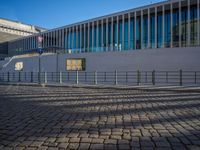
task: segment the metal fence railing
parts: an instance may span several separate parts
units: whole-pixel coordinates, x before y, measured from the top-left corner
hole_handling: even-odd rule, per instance
[[[46,84],[50,83],[69,84],[91,84],[95,85],[99,84],[112,85],[180,85],[178,86],[187,85],[200,85],[200,71],[181,71],[183,70],[175,71],[138,71],[120,71],[114,70],[116,71],[105,72],[99,71],[101,72],[95,71],[91,72],[81,71],[59,72],[5,72],[1,72],[0,75],[0,82],[11,82],[34,83],[42,83]]]

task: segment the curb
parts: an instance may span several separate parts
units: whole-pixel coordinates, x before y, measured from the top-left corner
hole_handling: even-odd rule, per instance
[[[60,85],[56,84],[46,84],[28,83],[8,83],[2,82],[4,83],[0,83],[2,85],[22,86],[26,86],[45,87],[61,87],[76,88],[80,88],[97,89],[107,89],[124,90],[133,90],[150,91],[164,91],[179,92],[183,93],[184,92],[200,93],[200,86],[196,86],[191,89],[190,90],[191,85],[190,87],[185,87],[175,86],[170,88],[169,86],[150,86],[152,87],[146,86],[123,86],[125,87],[119,86],[114,86],[96,85],[88,85],[78,84],[80,85],[73,84],[75,85],[71,84],[70,85],[64,84]]]

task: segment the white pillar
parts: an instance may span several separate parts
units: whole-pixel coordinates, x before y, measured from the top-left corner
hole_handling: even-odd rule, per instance
[[[61,36],[62,36],[61,41],[62,39],[61,43],[62,51],[64,48],[64,29],[62,29],[61,32],[62,33]],[[48,44],[48,41],[47,42]]]
[[[144,26],[143,21],[143,10],[141,10],[141,49],[145,48],[143,46],[143,32],[144,34],[143,30]]]
[[[132,14],[128,13],[128,50],[132,49],[130,47],[130,21],[131,15]]]
[[[79,46],[78,48],[79,45],[79,41],[78,32],[78,24],[76,27],[76,52],[77,54],[79,50]]]
[[[117,43],[116,41],[117,45],[117,52],[119,49],[119,16],[117,16]]]
[[[181,17],[181,1],[179,1],[179,47],[181,47],[182,38],[181,40],[182,34],[182,29],[181,31],[182,27],[182,23],[180,22],[182,22]]]
[[[84,34],[83,32],[84,36],[84,42],[83,45],[84,43],[84,47],[83,51],[86,52],[86,24],[84,24]]]
[[[170,18],[171,22],[170,20],[171,24],[171,29],[170,27],[171,31],[171,41],[170,46],[172,49],[173,45],[173,5],[174,4],[170,3]]]
[[[75,45],[74,37],[75,27],[73,25],[72,30],[72,43],[71,50],[72,48],[72,53],[74,53],[74,43]]]
[[[65,31],[65,37],[66,37],[64,42],[65,42],[64,46],[65,44],[65,53],[67,50],[68,44],[68,40],[67,36],[68,32],[68,28],[66,28]]]
[[[94,50],[94,20],[92,23],[92,53]]]
[[[148,48],[150,48],[150,9],[148,9]]]
[[[163,49],[165,46],[165,5],[163,5],[162,10],[163,14],[161,15],[163,15],[162,20],[162,38],[163,42],[162,40],[163,44]]]
[[[136,46],[137,42],[136,35],[136,24],[137,18],[137,14],[138,13],[134,12],[134,49],[138,48]]]
[[[83,24],[79,25],[80,33],[80,46],[79,51],[81,54],[82,50],[82,25]]]
[[[121,50],[123,51],[125,49],[124,46],[124,30],[125,24],[124,26],[125,22],[125,14],[123,14],[122,17],[122,41]]]
[[[108,36],[109,38],[108,33],[108,17],[106,20],[106,51],[108,51]]]
[[[190,46],[190,41],[191,43],[190,38],[191,31],[190,22],[190,0],[188,0],[188,5],[187,3],[188,7],[188,29],[187,27],[188,31],[187,29],[188,35],[187,42],[187,46]],[[198,13],[199,13],[199,12],[198,11]]]
[[[157,7],[155,7],[155,48],[157,48]]]
[[[114,18],[112,16],[111,21],[111,40],[110,47],[110,51],[113,51],[113,32],[114,34],[113,29],[113,23],[114,25],[113,21],[114,23]]]
[[[198,19],[197,26],[197,33],[198,35],[197,39],[198,43],[196,44],[200,45],[200,9],[199,4],[200,6],[200,0],[197,0],[197,21]]]
[[[102,30],[101,35],[101,51],[105,50],[104,49],[104,36],[103,38],[104,34],[103,32],[104,32],[103,28],[104,30],[104,22],[102,18],[101,23],[101,32]]]
[[[59,44],[59,48],[61,48],[61,29],[58,30],[59,34],[58,39]]]
[[[88,21],[88,44],[87,42],[88,46],[88,49],[87,49],[89,53],[90,49],[90,23]]]
[[[96,51],[100,50],[99,49],[98,41],[99,39],[99,21],[96,21]]]

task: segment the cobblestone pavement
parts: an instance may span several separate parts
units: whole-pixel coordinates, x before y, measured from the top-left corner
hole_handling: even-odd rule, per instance
[[[158,92],[147,92],[139,90],[125,90],[103,89],[72,88],[56,87],[7,86],[7,85],[0,85],[0,149],[4,150],[9,149],[87,149],[140,149],[144,150],[157,149],[172,149],[183,150],[187,149],[196,150],[200,150],[200,93],[181,93],[160,91]]]

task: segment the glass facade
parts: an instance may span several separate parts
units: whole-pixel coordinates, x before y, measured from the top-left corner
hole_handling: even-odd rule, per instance
[[[136,18],[136,49],[141,49],[141,17],[140,16]]]
[[[129,46],[128,48],[128,35],[129,37],[128,33],[129,35],[128,30],[128,24],[129,26],[128,22],[128,18],[126,18],[124,24],[124,50],[128,50]]]
[[[163,44],[162,42],[163,40],[162,27],[163,27],[162,20],[162,13],[159,13],[157,17],[157,48],[161,48]]]
[[[76,53],[108,51],[118,51],[135,50],[152,48],[173,47],[178,47],[195,46],[199,45],[199,37],[200,29],[199,25],[198,16],[200,16],[200,11],[197,6],[197,0],[192,0],[189,8],[186,0],[185,1],[170,3],[172,2],[167,2],[163,3],[163,6],[149,6],[140,10],[133,11],[127,12],[123,14],[117,14],[113,16],[105,17],[100,19],[94,20],[89,21],[84,23],[55,30],[44,33],[44,37],[45,41],[42,47],[51,47],[60,49],[64,49],[66,53]],[[20,54],[30,49],[37,49],[38,47],[37,36],[33,36],[30,38],[25,38],[22,40],[17,40],[13,42],[9,42],[9,48],[16,52],[14,53]],[[143,12],[141,17],[141,11]],[[19,44],[15,43],[22,42]]]
[[[135,49],[135,39],[134,41],[135,37],[134,39],[135,35],[135,24],[134,17],[131,17],[130,20],[130,49]]]
[[[142,38],[143,36],[142,43],[142,49],[149,47],[148,46],[148,17],[149,16],[145,15],[143,17],[143,27],[142,25],[143,29],[142,28],[143,32],[142,31],[143,34]]]
[[[164,47],[170,47],[171,45],[170,46],[171,42],[171,15],[169,11],[167,12],[165,12],[165,28],[164,33],[165,31],[164,39],[165,39],[164,43]]]

